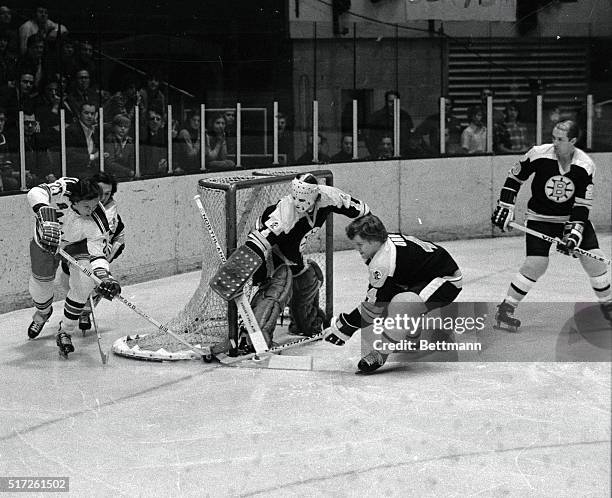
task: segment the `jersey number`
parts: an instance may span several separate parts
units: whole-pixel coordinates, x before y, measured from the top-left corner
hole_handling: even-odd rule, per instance
[[[434,252],[437,247],[432,243],[421,240],[413,236],[409,236],[389,235],[390,240],[397,246],[406,246],[406,240],[418,246],[426,252]]]

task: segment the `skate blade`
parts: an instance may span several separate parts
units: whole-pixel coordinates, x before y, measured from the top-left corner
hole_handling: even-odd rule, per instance
[[[503,326],[499,324],[494,324],[492,329],[500,330],[513,333],[518,333],[519,331],[518,327],[514,327],[510,326],[507,325]]]

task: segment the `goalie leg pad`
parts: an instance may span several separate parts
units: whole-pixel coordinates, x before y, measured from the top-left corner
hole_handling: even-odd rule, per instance
[[[230,301],[240,295],[244,286],[263,262],[259,254],[246,245],[242,245],[235,250],[228,259],[226,263],[221,266],[209,282],[211,289],[224,299]]]
[[[257,292],[251,301],[253,312],[268,345],[270,346],[277,320],[284,309],[291,296],[292,286],[292,276],[288,265],[280,265],[274,272],[270,278],[260,286]]]
[[[293,281],[293,295],[289,306],[293,323],[290,326],[290,332],[295,334],[311,336],[321,332],[323,328],[323,324],[325,320],[325,314],[319,307],[319,290],[324,280],[323,273],[317,263],[308,259],[305,269],[301,274],[294,276]]]

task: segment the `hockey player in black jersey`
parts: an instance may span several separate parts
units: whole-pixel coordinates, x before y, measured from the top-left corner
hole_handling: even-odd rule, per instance
[[[589,277],[591,285],[608,319],[612,310],[612,296],[610,288],[610,271],[605,263],[574,253],[574,249],[581,248],[601,257],[605,256],[599,247],[597,237],[589,218],[593,197],[595,165],[589,156],[575,146],[579,131],[575,122],[567,120],[557,123],[552,132],[552,143],[532,147],[510,171],[501,191],[497,206],[492,216],[492,223],[504,231],[513,219],[516,198],[522,184],[533,175],[526,219],[526,227],[552,237],[560,238],[562,242],[557,245],[557,250],[566,255],[578,257],[583,268]],[[521,321],[513,317],[514,310],[547,269],[551,243],[531,235],[526,234],[526,258],[518,273],[511,283],[504,300],[498,307],[496,318],[498,325],[504,324],[508,329],[517,331]]]
[[[254,314],[267,343],[271,345],[276,322],[285,305],[289,305],[292,322],[289,327],[290,332],[298,335],[311,336],[321,332],[325,318],[323,311],[319,309],[319,290],[324,274],[314,261],[304,259],[302,251],[308,238],[321,229],[330,213],[340,214],[354,219],[370,212],[366,204],[337,188],[319,184],[314,174],[298,174],[291,182],[291,194],[281,198],[277,203],[266,207],[249,234],[245,244],[237,248],[210,281],[211,288],[225,299],[230,300],[239,295],[248,279],[253,275],[253,283],[259,287],[251,302]],[[225,282],[239,280],[230,290]]]
[[[336,345],[343,345],[359,329],[373,323],[374,319],[388,315],[389,303],[402,303],[402,309],[409,310],[410,315],[418,316],[453,302],[461,290],[462,284],[462,275],[457,264],[447,251],[439,245],[410,236],[397,233],[389,234],[381,220],[375,216],[370,214],[353,221],[346,228],[347,235],[368,266],[369,272],[369,283],[366,298],[359,306],[349,313],[341,313],[332,319],[330,326],[325,332],[325,340]],[[386,362],[388,355],[374,349],[360,360],[357,367],[361,372],[368,373],[375,371]]]

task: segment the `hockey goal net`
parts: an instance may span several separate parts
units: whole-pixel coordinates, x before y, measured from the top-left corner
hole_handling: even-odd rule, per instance
[[[246,241],[247,234],[255,227],[256,221],[266,207],[275,203],[290,192],[290,183],[298,171],[271,170],[242,176],[222,176],[203,179],[198,181],[198,193],[221,248],[226,256]],[[238,338],[239,318],[234,303],[228,303],[210,289],[209,282],[221,264],[217,248],[202,219],[199,238],[202,242],[202,268],[199,286],[185,307],[176,317],[166,324],[167,328],[195,347],[210,348],[215,352],[228,351],[235,355]],[[195,358],[196,354],[170,335],[158,329],[147,333],[124,337],[115,342],[112,349],[116,354],[141,359],[164,360],[177,360]],[[322,228],[311,232],[301,242],[301,249],[305,259],[311,259],[319,265],[324,275],[324,282],[319,292],[320,306],[328,316],[332,316],[333,292],[333,223],[331,214]],[[299,171],[314,174],[322,184],[333,185],[333,175],[329,170]],[[248,283],[245,290],[249,300],[254,290]],[[198,211],[194,202],[194,213]]]

